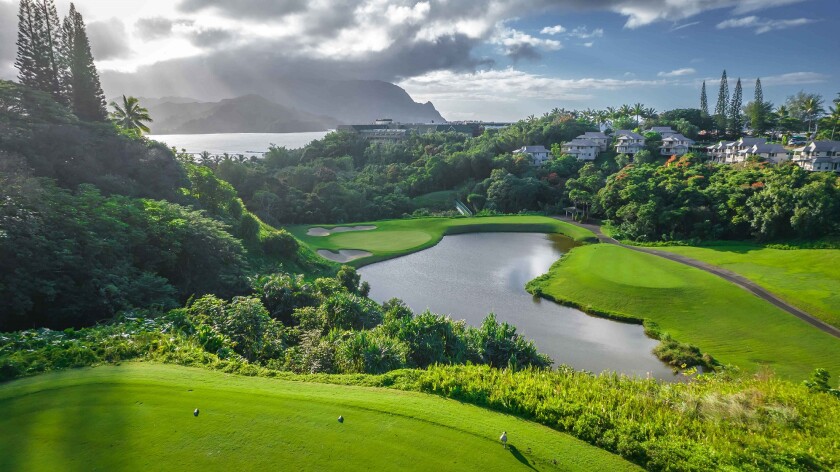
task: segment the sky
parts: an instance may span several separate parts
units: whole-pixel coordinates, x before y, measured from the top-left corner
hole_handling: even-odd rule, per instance
[[[385,80],[400,85],[418,102],[431,101],[448,120],[515,120],[549,111],[555,107],[571,109],[600,108],[640,102],[659,111],[699,105],[700,85],[706,80],[710,108],[714,108],[721,71],[726,68],[732,90],[738,77],[743,81],[744,103],[752,99],[755,79],[761,77],[765,99],[779,104],[798,90],[820,93],[828,104],[840,90],[840,0],[283,0],[76,0],[75,7],[84,16],[106,96],[125,94],[146,97],[177,96],[215,100],[268,90],[276,77]],[[17,0],[0,0],[0,78],[14,79]],[[56,0],[61,15],[69,9],[69,1]]]

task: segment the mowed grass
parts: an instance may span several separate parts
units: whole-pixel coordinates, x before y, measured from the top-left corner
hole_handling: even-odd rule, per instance
[[[840,341],[730,283],[706,272],[658,257],[611,245],[599,244],[575,248],[553,267],[547,276],[535,283],[544,294],[559,301],[624,317],[649,320],[679,341],[696,345],[723,363],[736,365],[751,374],[766,365],[783,377],[795,380],[805,379],[817,367],[826,368],[835,375],[840,374]]]
[[[745,244],[722,244],[708,247],[663,247],[655,249],[676,253],[727,269],[750,279],[789,303],[836,327],[840,327],[840,249],[809,249],[783,250]]]
[[[447,234],[453,234],[479,232],[538,232],[563,234],[578,242],[595,241],[595,235],[590,231],[549,217],[524,215],[462,218],[428,218],[388,220],[331,225],[307,225],[293,226],[286,228],[313,250],[324,249],[335,251],[342,249],[365,250],[373,255],[350,262],[356,267],[426,249],[436,244]],[[310,236],[306,233],[311,227],[328,228],[339,226],[357,226],[370,225],[376,226],[375,230],[334,233],[328,236]]]
[[[243,377],[186,367],[141,363],[54,372],[0,385],[0,471],[161,470],[483,470],[640,470],[621,458],[536,423],[435,396],[393,390]],[[503,429],[508,432],[511,449],[504,450],[497,439]],[[346,419],[342,425],[336,420],[340,414]],[[201,409],[198,417],[192,416],[195,408]]]

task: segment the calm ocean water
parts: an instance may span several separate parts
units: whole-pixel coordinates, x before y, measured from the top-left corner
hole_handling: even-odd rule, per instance
[[[215,154],[227,153],[233,155],[241,154],[248,155],[260,155],[268,151],[270,144],[291,149],[302,147],[314,140],[323,138],[328,132],[281,133],[237,133],[203,134],[153,135],[147,135],[151,139],[159,141],[175,147],[179,150],[184,149],[189,153],[199,153],[205,151]]]

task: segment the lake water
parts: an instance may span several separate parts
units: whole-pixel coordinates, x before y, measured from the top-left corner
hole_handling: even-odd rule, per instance
[[[227,153],[232,155],[243,154],[247,156],[257,155],[259,156],[268,151],[270,144],[291,149],[303,147],[312,141],[323,138],[329,131],[320,132],[284,133],[236,133],[200,134],[147,135],[149,138],[175,147],[179,150],[184,149],[189,153],[197,154],[206,151],[212,154],[220,154]]]
[[[511,323],[527,338],[534,340],[540,352],[549,355],[555,362],[594,372],[615,371],[644,378],[648,373],[657,378],[674,380],[672,370],[657,359],[651,352],[658,342],[645,336],[642,326],[593,317],[578,310],[535,297],[525,291],[524,286],[530,280],[548,271],[549,267],[570,247],[571,240],[561,236],[532,233],[477,233],[447,236],[436,246],[416,253],[359,268],[362,279],[371,283],[370,297],[380,302],[396,297],[400,298],[417,313],[429,308],[434,313],[449,314],[455,319],[465,319],[469,325],[478,326],[490,311],[495,313],[498,320]]]

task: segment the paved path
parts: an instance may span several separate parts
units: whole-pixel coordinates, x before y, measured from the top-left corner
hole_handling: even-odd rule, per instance
[[[619,246],[636,251],[654,255],[699,269],[715,275],[737,285],[779,308],[797,317],[821,330],[834,336],[840,338],[840,329],[828,324],[817,318],[787,303],[752,281],[734,272],[701,261],[677,254],[645,247],[626,245],[602,233],[599,225],[574,222],[571,218],[557,216],[556,219],[587,229],[595,233],[600,242]]]

